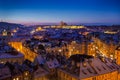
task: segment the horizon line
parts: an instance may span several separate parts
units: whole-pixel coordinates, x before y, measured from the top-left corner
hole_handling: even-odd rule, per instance
[[[11,21],[13,22],[9,21],[0,21],[1,22],[11,23],[25,25],[59,25],[61,23],[59,22],[17,22]],[[109,23],[97,22],[92,23],[94,22],[68,22],[62,21],[68,24],[69,25],[120,25],[120,23],[113,23],[107,22]]]

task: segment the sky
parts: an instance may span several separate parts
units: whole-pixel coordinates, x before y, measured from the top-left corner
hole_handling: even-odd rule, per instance
[[[0,19],[4,21],[18,23],[31,23],[29,24],[38,23],[58,23],[61,21],[63,21],[69,23],[95,23],[112,24],[120,24],[120,0],[0,0]]]

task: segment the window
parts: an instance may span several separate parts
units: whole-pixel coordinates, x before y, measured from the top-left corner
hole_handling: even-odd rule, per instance
[[[96,77],[93,77],[92,80],[96,80]]]
[[[19,80],[19,78],[16,78],[16,80]]]
[[[17,78],[12,79],[14,80],[19,80],[18,76]]]
[[[86,67],[87,66],[86,62],[83,62],[83,66]]]

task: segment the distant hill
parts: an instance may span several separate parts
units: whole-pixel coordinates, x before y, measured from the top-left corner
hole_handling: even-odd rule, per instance
[[[0,30],[3,29],[7,29],[9,27],[11,29],[19,27],[22,27],[24,25],[12,23],[4,22],[0,22]]]

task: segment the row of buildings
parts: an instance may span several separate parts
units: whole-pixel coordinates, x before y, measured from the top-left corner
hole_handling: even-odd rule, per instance
[[[14,34],[18,36],[15,36],[11,37],[8,35],[3,35],[6,41],[4,43],[8,42],[7,47],[6,46],[2,44],[1,48],[0,61],[1,61],[0,66],[0,79],[3,80],[120,80],[120,71],[119,73],[120,66],[119,68],[120,60],[119,56],[120,54],[120,46],[117,44],[117,45],[110,41],[110,43],[108,40],[116,41],[117,42],[115,43],[119,43],[119,39],[116,39],[116,34],[112,35],[111,34],[109,35],[105,33],[96,33],[90,34],[93,32],[89,29],[84,27],[74,26],[69,26],[68,25],[69,29],[63,28],[67,26],[67,25],[62,25],[65,23],[62,23],[59,29],[55,27],[51,28],[46,28],[42,29],[42,27],[33,28],[29,28],[25,29],[26,28],[20,29]]]

